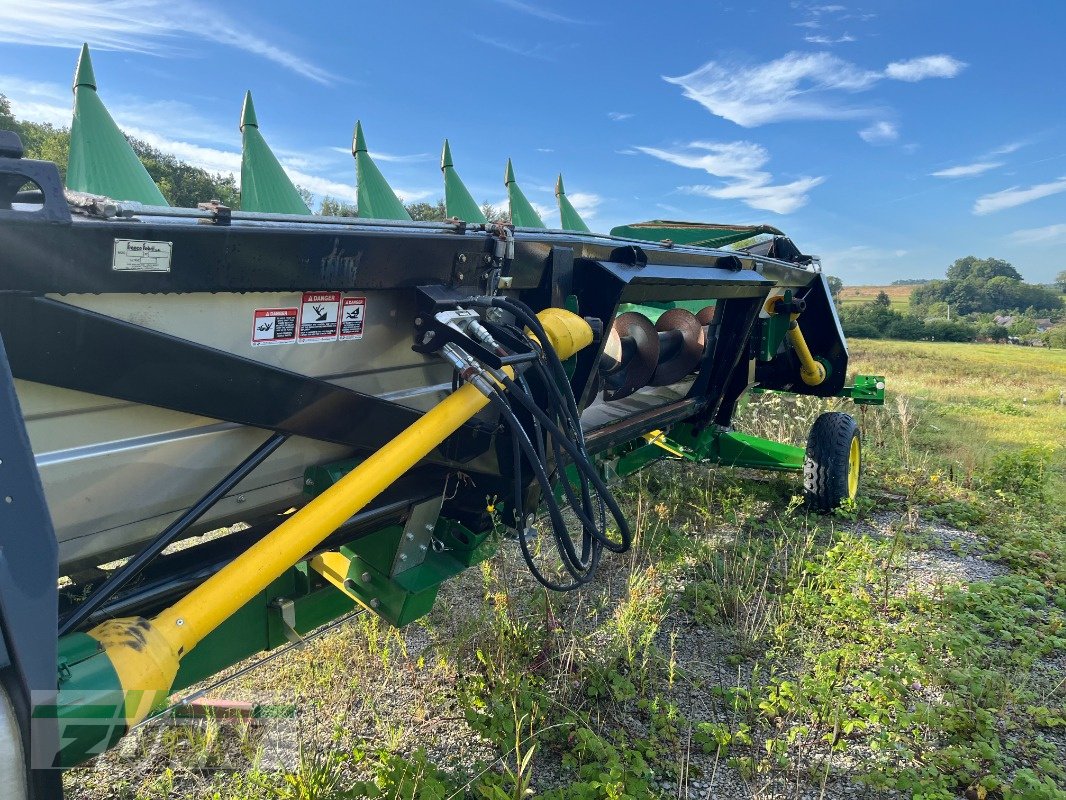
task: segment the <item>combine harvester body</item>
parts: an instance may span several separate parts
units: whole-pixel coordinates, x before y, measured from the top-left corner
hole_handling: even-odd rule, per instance
[[[240,119],[244,150],[241,211],[205,199],[198,209],[170,208],[101,103],[86,49],[77,68],[70,162],[65,189],[55,165],[23,158],[17,136],[0,132],[0,612],[0,771],[4,797],[52,797],[57,771],[101,752],[175,693],[249,656],[281,646],[361,605],[400,626],[430,611],[441,582],[506,547],[523,547],[537,517],[572,486],[608,498],[603,482],[668,457],[806,473],[811,504],[828,509],[856,492],[860,457],[854,423],[838,412],[819,419],[806,450],[736,433],[729,426],[739,398],[751,388],[875,403],[883,401],[883,379],[865,376],[846,386],[848,353],[826,281],[816,265],[775,228],[651,222],[591,234],[557,181],[562,230],[547,229],[506,167],[512,225],[489,223],[459,178],[446,141],[441,161],[449,222],[413,222],[373,162],[359,123],[353,139],[360,218],[312,216],[266,143],[249,94]],[[628,547],[623,533],[584,532],[562,574],[573,586],[591,578],[601,551]],[[521,399],[548,409],[577,450],[547,444],[550,430]],[[745,249],[721,249],[761,235],[763,240]],[[226,535],[189,539],[239,522]]]

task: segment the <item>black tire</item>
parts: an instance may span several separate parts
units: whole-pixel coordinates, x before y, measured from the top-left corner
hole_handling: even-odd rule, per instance
[[[808,505],[820,511],[827,512],[838,508],[843,500],[854,498],[861,469],[861,449],[858,425],[850,415],[840,412],[825,412],[817,418],[809,433],[803,472],[805,498]],[[855,447],[856,462],[852,471],[852,451]]]

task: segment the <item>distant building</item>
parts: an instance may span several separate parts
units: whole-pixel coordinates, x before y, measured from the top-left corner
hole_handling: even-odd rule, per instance
[[[1035,324],[1037,332],[1041,333],[1045,332],[1051,328],[1053,324],[1051,319],[1044,318],[1046,319],[1039,319],[1035,320]]]
[[[997,315],[993,317],[993,322],[998,325],[1006,327],[1012,325],[1016,319],[1012,316],[1004,315]]]

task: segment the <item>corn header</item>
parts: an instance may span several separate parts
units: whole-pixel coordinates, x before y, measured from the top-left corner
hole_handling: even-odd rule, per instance
[[[363,606],[398,626],[429,612],[442,582],[506,547],[519,548],[537,580],[557,591],[593,581],[600,560],[630,547],[629,527],[610,490],[610,480],[666,458],[802,473],[809,504],[827,510],[856,495],[860,468],[859,434],[851,416],[835,411],[818,418],[806,449],[748,436],[730,426],[739,398],[752,388],[878,404],[884,380],[860,376],[847,385],[848,353],[827,284],[816,263],[776,228],[652,221],[592,234],[557,182],[561,229],[547,229],[506,165],[510,224],[489,222],[460,179],[447,141],[441,159],[448,221],[414,223],[374,162],[359,123],[353,138],[359,218],[313,216],[264,140],[250,94],[242,108],[241,209],[206,199],[196,208],[171,208],[116,126],[99,96],[87,49],[74,79],[74,113],[65,186],[55,164],[27,159],[14,132],[0,132],[0,778],[4,798],[56,797],[58,770],[100,753],[180,690]],[[241,522],[224,535],[191,539]]]

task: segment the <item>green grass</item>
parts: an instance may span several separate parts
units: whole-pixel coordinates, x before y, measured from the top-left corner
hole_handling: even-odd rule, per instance
[[[825,408],[849,408],[863,424],[866,468],[862,498],[828,517],[808,514],[797,501],[798,480],[667,461],[619,483],[617,492],[635,529],[635,549],[624,557],[607,557],[597,581],[578,592],[553,596],[537,588],[511,549],[446,588],[436,610],[416,628],[429,642],[416,659],[407,657],[405,637],[364,618],[244,679],[239,692],[282,686],[296,690],[306,724],[298,763],[283,771],[260,769],[246,756],[247,774],[204,770],[207,735],[172,731],[161,757],[99,782],[109,796],[329,800],[344,798],[520,800],[531,790],[546,800],[616,800],[696,796],[695,783],[725,772],[735,778],[738,796],[873,796],[882,790],[918,800],[1065,800],[1066,680],[1066,518],[1060,505],[1066,413],[1057,393],[1066,387],[1066,354],[1028,348],[859,341],[852,343],[852,370],[888,376],[889,398],[883,409],[769,393],[745,399],[736,419],[740,430],[802,444],[813,419]],[[466,765],[435,763],[429,756],[439,717],[459,716],[491,753]],[[994,578],[959,582],[950,573],[924,587],[910,580],[915,557],[953,565],[977,552],[998,568]],[[418,673],[436,687],[406,724],[388,718],[385,708]],[[967,530],[946,546],[927,533],[930,521]],[[72,789],[93,785],[93,772],[67,775]]]
[[[958,480],[966,485],[1001,452],[1018,452],[1027,448],[1048,448],[1052,458],[1051,494],[1066,497],[1066,351],[990,344],[907,342],[875,340],[853,340],[850,344],[852,370],[859,373],[888,375],[889,403],[908,402],[907,413],[913,418],[915,447],[933,463],[953,473]]]
[[[880,292],[883,291],[889,296],[891,309],[898,311],[906,311],[910,308],[909,299],[912,292],[915,287],[911,285],[898,286],[889,285],[885,286],[845,286],[841,291],[838,298],[843,306],[856,305],[861,305],[875,300]]]

